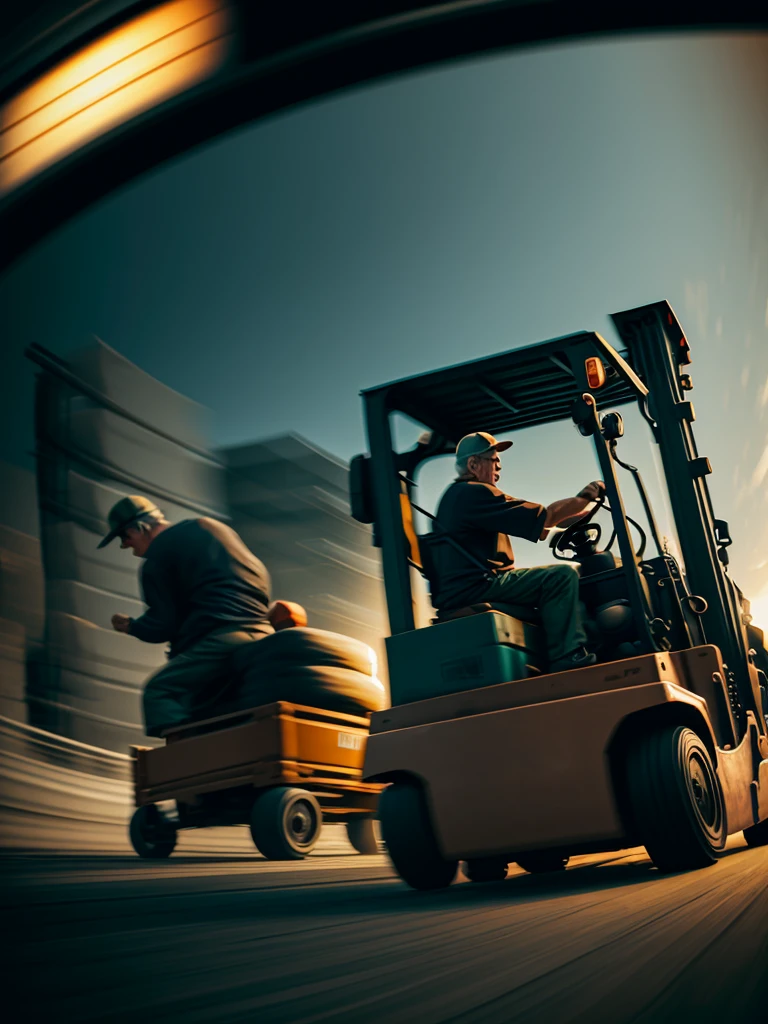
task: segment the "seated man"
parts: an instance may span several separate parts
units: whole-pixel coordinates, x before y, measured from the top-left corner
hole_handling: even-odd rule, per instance
[[[538,608],[546,635],[550,671],[556,671],[592,665],[597,659],[584,648],[586,637],[579,614],[579,577],[575,566],[563,564],[516,570],[508,534],[533,541],[545,539],[551,527],[576,521],[605,490],[602,480],[587,485],[577,497],[560,499],[547,507],[511,497],[496,487],[502,464],[498,453],[511,447],[512,441],[497,442],[491,434],[476,432],[461,438],[456,450],[457,480],[443,493],[436,516],[438,526],[435,536],[443,532],[451,536],[464,551],[460,551],[446,543],[440,546],[440,556],[435,565],[436,579],[432,581],[432,602],[443,612],[480,602],[499,602]]]
[[[170,643],[170,660],[150,677],[144,689],[144,714],[147,736],[159,736],[168,728],[190,721],[194,705],[211,686],[226,679],[234,653],[242,645],[275,632],[269,621],[270,581],[266,568],[248,549],[236,532],[224,524],[209,518],[188,519],[172,526],[148,498],[130,495],[115,504],[108,514],[110,530],[98,547],[103,547],[119,536],[123,548],[132,548],[134,555],[145,560],[141,570],[141,587],[148,610],[136,620],[120,613],[112,616],[113,629],[149,643]]]

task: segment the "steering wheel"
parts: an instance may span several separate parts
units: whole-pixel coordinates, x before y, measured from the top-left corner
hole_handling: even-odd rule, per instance
[[[569,550],[573,555],[577,555],[577,548],[586,543],[597,545],[603,533],[599,524],[588,525],[593,516],[602,508],[609,512],[610,510],[606,503],[606,495],[601,495],[592,511],[570,526],[564,532],[554,534],[550,542],[550,546],[556,559],[566,561],[572,561],[566,554]],[[642,559],[646,548],[647,539],[645,531],[632,517],[626,516],[627,521],[635,527],[640,537],[640,545],[635,554],[635,559]],[[583,529],[595,534],[577,541],[578,532]],[[605,549],[610,550],[617,537],[615,529]]]
[[[596,523],[589,525],[592,519],[605,504],[605,493],[596,500],[595,505],[591,511],[569,526],[562,532],[555,533],[550,541],[550,547],[556,559],[567,561],[572,560],[566,554],[567,550],[576,554],[576,548],[587,542],[598,544],[602,534],[602,530],[600,525]],[[592,536],[585,536],[580,543],[576,541],[577,536],[580,531],[588,531]]]

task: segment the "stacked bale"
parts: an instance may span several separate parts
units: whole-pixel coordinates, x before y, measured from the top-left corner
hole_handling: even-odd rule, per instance
[[[45,650],[30,676],[30,707],[35,725],[80,741],[114,750],[125,750],[130,743],[147,742],[143,736],[140,696],[146,676],[165,661],[163,645],[147,645],[111,630],[111,617],[116,611],[138,617],[143,610],[138,581],[139,562],[116,543],[99,551],[96,546],[107,530],[107,512],[125,494],[143,494],[153,500],[172,522],[204,514],[224,519],[222,469],[204,448],[204,411],[195,403],[169,389],[97,339],[92,344],[69,357],[64,364],[37,347],[32,357],[44,368],[37,381],[36,425],[42,553],[46,584]]]
[[[34,475],[30,470],[0,461],[0,715],[22,723],[27,721],[25,678],[27,660],[39,647],[42,640],[44,619],[43,600],[43,578],[40,549],[36,489]]]
[[[371,545],[371,530],[350,518],[348,466],[342,461],[321,450],[298,435],[286,435],[262,442],[227,448],[221,453],[227,464],[227,498],[234,526],[250,549],[264,561],[270,570],[274,598],[299,602],[308,610],[309,626],[343,634],[365,642],[378,654],[378,676],[385,681],[386,669],[382,639],[387,629],[379,551]]]

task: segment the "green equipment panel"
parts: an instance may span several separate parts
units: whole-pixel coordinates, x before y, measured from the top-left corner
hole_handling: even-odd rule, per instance
[[[530,675],[528,666],[536,664],[541,652],[541,631],[536,626],[530,625],[499,611],[488,611],[388,637],[386,643],[390,682],[391,701],[393,706],[476,688],[526,678]]]

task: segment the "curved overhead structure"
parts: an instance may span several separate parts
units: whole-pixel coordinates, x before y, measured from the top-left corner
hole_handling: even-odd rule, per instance
[[[691,29],[759,29],[768,25],[768,6],[756,0],[732,0],[728,5],[707,0],[632,0],[616,5],[590,0],[459,0],[417,4],[412,0],[329,0],[324,4],[256,3],[251,0],[167,0],[163,3],[94,0],[80,5],[53,0],[3,35],[6,51],[0,65],[0,270],[59,224],[146,170],[232,128],[345,87],[417,67],[529,44],[635,31]]]

